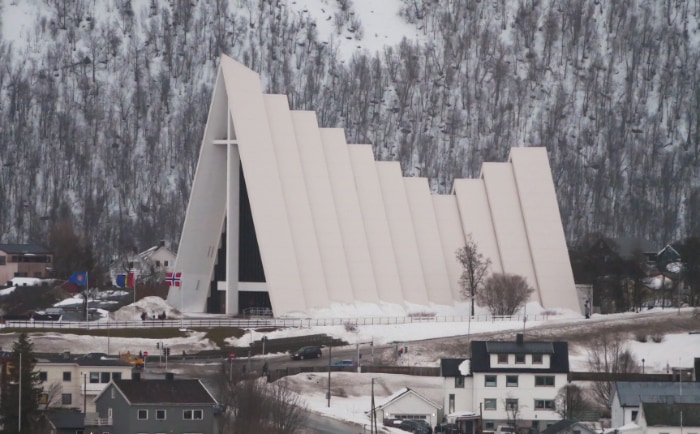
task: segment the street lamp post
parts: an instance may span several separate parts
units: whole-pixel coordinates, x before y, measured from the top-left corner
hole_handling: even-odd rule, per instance
[[[22,423],[22,354],[20,351],[19,356],[19,391],[18,396],[19,394],[18,407],[18,433],[21,433],[22,429],[21,425]]]

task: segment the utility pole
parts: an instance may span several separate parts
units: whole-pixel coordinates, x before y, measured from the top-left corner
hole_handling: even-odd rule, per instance
[[[331,393],[331,365],[332,355],[331,357],[332,351],[332,341],[331,339],[331,343],[329,346],[328,368],[328,377],[327,398],[327,405],[329,409],[330,407]]]
[[[18,433],[21,433],[22,429],[21,425],[22,423],[22,352],[19,352],[19,390],[18,413]]]

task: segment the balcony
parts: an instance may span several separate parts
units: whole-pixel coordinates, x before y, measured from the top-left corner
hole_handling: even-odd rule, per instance
[[[113,425],[111,417],[105,418],[100,418],[98,413],[87,413],[85,417],[85,421],[84,423],[85,427],[96,426],[109,426]]]

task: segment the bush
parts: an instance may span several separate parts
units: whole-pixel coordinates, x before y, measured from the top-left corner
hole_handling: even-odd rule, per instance
[[[656,333],[651,336],[653,342],[658,343],[662,342],[664,339],[664,335],[660,334],[661,333]]]
[[[350,332],[357,332],[357,323],[348,321],[344,323],[345,331]]]
[[[647,342],[648,338],[647,334],[642,332],[636,332],[635,335],[635,339],[636,341],[644,343]]]

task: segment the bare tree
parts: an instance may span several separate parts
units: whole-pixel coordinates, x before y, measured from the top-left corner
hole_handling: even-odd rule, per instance
[[[517,433],[518,424],[520,420],[521,413],[520,409],[519,400],[514,398],[508,398],[503,400],[503,405],[506,411],[508,425],[514,428]]]
[[[575,384],[567,384],[559,390],[555,399],[556,412],[564,419],[578,419],[584,411],[591,409],[592,405],[587,398],[583,389],[579,386]]]
[[[41,393],[39,402],[42,406],[44,411],[48,410],[48,409],[61,406],[62,387],[59,382],[54,382],[47,386]]]
[[[263,377],[237,372],[228,372],[224,363],[222,368],[222,382],[223,386],[222,395],[222,403],[228,408],[222,417],[221,432],[263,432],[275,434],[292,433],[299,430],[308,416],[308,412],[301,397],[289,389],[287,383],[283,380],[279,380],[273,383],[267,383]]]
[[[534,289],[530,287],[524,277],[517,275],[505,273],[495,273],[485,281],[483,290],[477,293],[477,300],[479,304],[488,307],[492,315],[512,315],[527,302]]]
[[[627,347],[624,336],[603,334],[594,339],[589,349],[588,358],[588,365],[591,372],[606,373],[616,374],[617,373],[637,373],[641,371],[640,365]],[[610,409],[610,400],[612,396],[613,381],[609,380],[592,382],[591,389],[595,400],[601,405]]]
[[[477,295],[486,278],[491,262],[490,258],[485,258],[472,238],[471,234],[467,234],[465,246],[456,250],[455,254],[458,261],[462,264],[463,270],[460,280],[461,291],[463,298],[471,298],[471,315],[475,315],[474,302]]]

